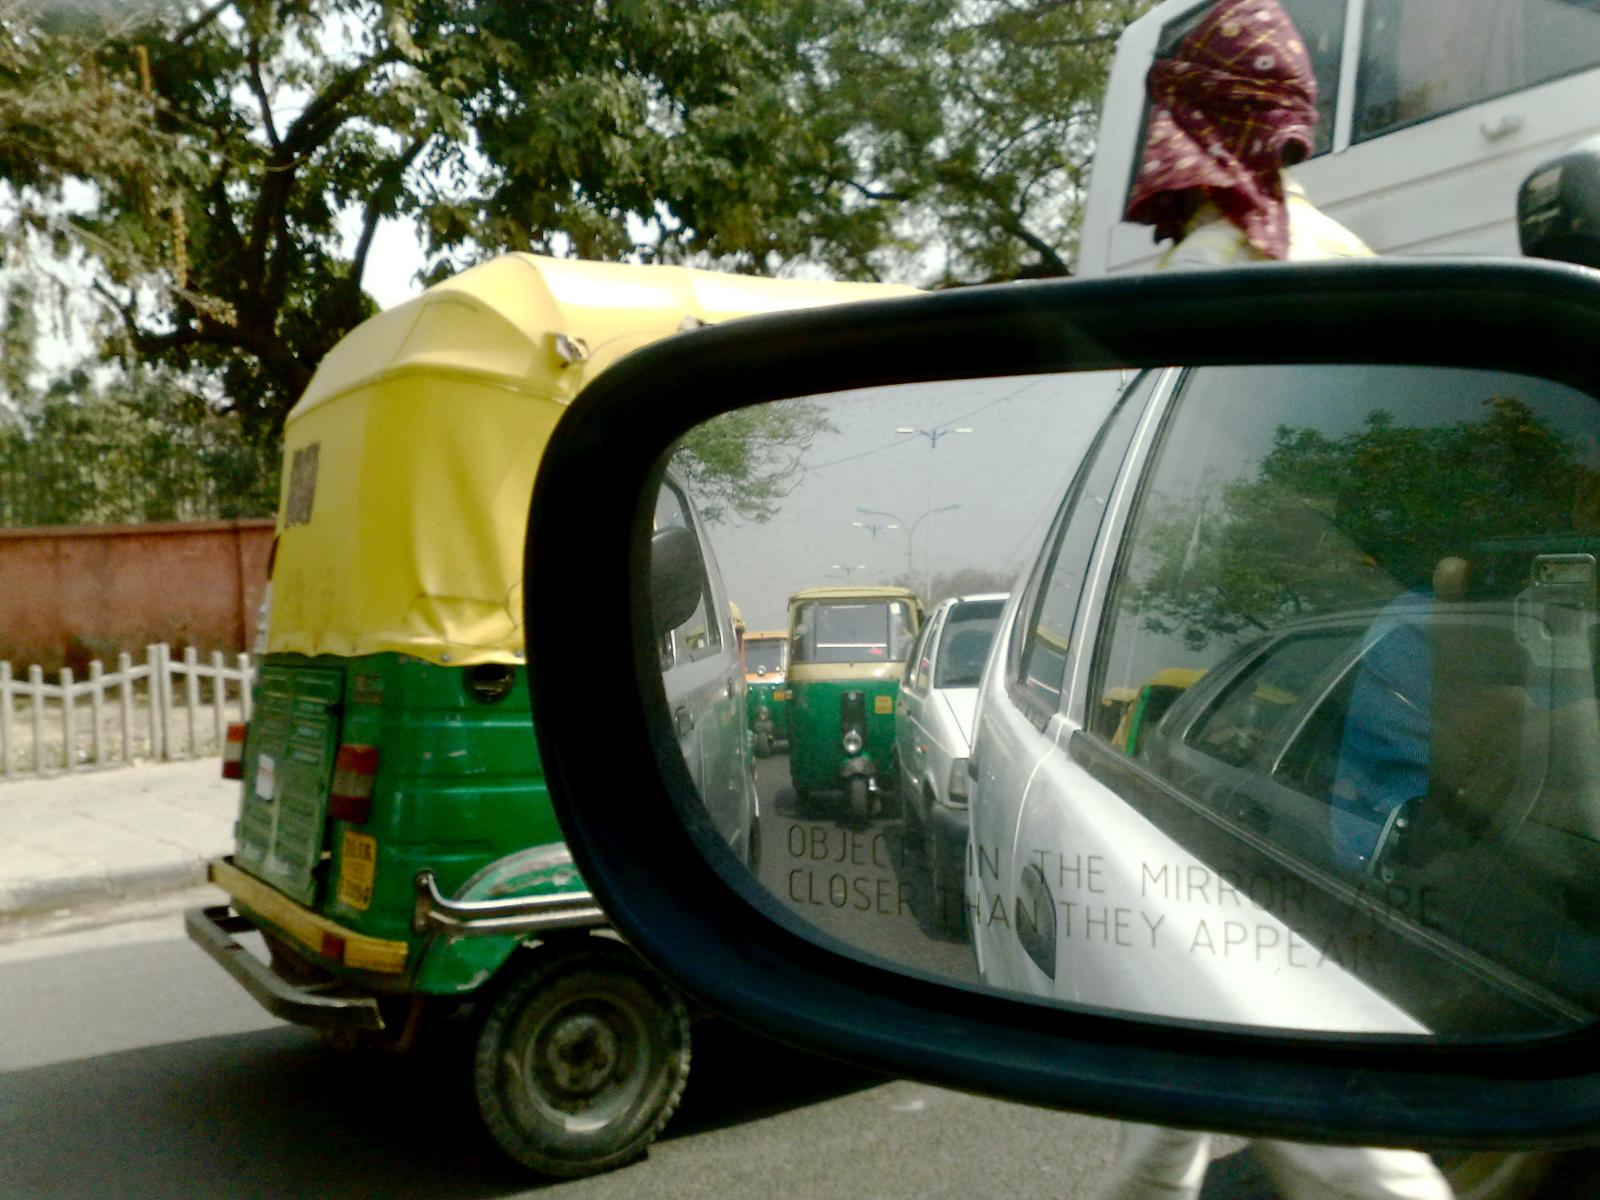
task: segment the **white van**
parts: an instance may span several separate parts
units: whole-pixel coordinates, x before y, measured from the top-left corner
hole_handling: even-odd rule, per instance
[[[1582,138],[1600,133],[1600,3],[1595,0],[1280,0],[1306,41],[1320,86],[1316,155],[1293,170],[1315,204],[1385,254],[1518,254],[1516,203],[1519,184],[1535,168]],[[1158,255],[1151,228],[1121,220],[1145,131],[1144,79],[1151,62],[1196,25],[1209,4],[1195,0],[1167,0],[1128,27],[1119,42],[1108,86],[1078,253],[1077,274],[1091,276],[1152,269]]]

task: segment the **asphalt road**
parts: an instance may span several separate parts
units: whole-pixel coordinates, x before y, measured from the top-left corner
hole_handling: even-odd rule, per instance
[[[182,936],[176,916],[0,945],[0,1195],[8,1200],[313,1198],[637,1197],[722,1197],[972,1198],[994,1195],[1070,1200],[1085,1195],[1112,1152],[1110,1123],[982,1099],[905,1081],[891,1081],[768,1042],[715,1019],[696,1025],[694,1063],[683,1107],[645,1160],[600,1178],[540,1185],[503,1159],[477,1123],[466,1070],[470,1041],[466,1028],[442,1027],[409,1058],[344,1056],[324,1048],[312,1034],[273,1021]]]
[[[762,829],[759,875],[764,886],[804,921],[867,956],[963,983],[977,983],[976,963],[966,934],[941,932],[934,917],[940,905],[959,913],[962,896],[935,892],[920,851],[903,840],[901,819],[876,815],[864,825],[851,822],[840,813],[799,811],[790,781],[787,754],[756,759]]]

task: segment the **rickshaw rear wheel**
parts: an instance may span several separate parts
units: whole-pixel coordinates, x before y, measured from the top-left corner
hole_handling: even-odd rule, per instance
[[[870,815],[871,796],[867,782],[864,778],[858,776],[849,780],[848,812],[851,820],[855,823],[864,825],[869,821]]]
[[[563,945],[548,945],[507,966],[517,974],[505,983],[484,1017],[476,1042],[474,1081],[479,1110],[493,1138],[510,1157],[544,1175],[569,1179],[609,1170],[640,1157],[676,1109],[686,1084],[690,1062],[689,1018],[678,994],[630,949],[605,939],[583,936]]]
[[[807,818],[815,816],[815,804],[812,794],[807,790],[793,784],[794,808],[796,816]]]

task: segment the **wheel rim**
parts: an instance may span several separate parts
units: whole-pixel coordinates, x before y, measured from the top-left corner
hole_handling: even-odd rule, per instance
[[[592,1133],[623,1117],[639,1099],[647,1080],[648,1046],[644,1023],[631,1007],[611,997],[594,995],[573,1000],[553,1012],[529,1017],[505,1060],[513,1102],[532,1116],[576,1134]]]

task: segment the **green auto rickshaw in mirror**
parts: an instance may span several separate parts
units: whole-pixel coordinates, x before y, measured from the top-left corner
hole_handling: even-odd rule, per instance
[[[746,705],[747,723],[753,737],[754,749],[757,757],[767,757],[789,737],[788,689],[786,675],[788,636],[784,630],[747,633],[743,640],[743,666],[746,685]]]
[[[881,806],[880,795],[894,795],[895,704],[906,657],[923,615],[916,594],[902,587],[808,588],[792,595],[789,602],[789,662],[788,666],[790,770],[797,803],[802,812],[813,810],[822,797],[840,798],[851,821],[863,823]]]

